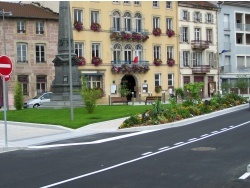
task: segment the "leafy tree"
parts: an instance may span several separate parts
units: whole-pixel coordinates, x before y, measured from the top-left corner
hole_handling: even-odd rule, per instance
[[[118,91],[121,95],[121,97],[125,97],[129,95],[131,92],[128,88],[126,84],[121,84],[118,89]]]
[[[193,103],[195,101],[199,102],[200,104],[201,100],[201,95],[200,97],[201,90],[204,85],[204,83],[202,82],[195,82],[193,83],[185,84],[184,86],[184,90],[187,91],[187,101]]]
[[[237,79],[234,85],[235,87],[240,89],[241,90],[247,89],[249,85],[247,76],[245,75],[239,75],[238,74]]]
[[[21,84],[18,82],[16,82],[16,85],[14,95],[14,106],[16,109],[17,110],[22,110],[24,101],[22,90]]]
[[[223,94],[226,94],[230,92],[230,89],[234,86],[232,84],[227,82],[223,82],[221,85],[221,87]]]

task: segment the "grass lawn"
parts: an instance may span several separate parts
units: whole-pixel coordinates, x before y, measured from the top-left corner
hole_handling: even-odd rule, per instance
[[[141,113],[148,109],[152,109],[153,105],[134,105],[136,106],[128,105],[111,105],[113,106],[105,105],[100,105],[96,107],[96,108],[93,114],[88,114],[86,108],[74,108],[74,120],[71,122],[70,109],[31,109],[15,110],[11,110],[7,111],[7,121],[25,122],[45,124],[50,124],[59,125],[74,129],[93,123],[125,117],[139,113]],[[4,113],[2,110],[2,115],[0,116],[0,120],[4,120]],[[168,104],[163,104],[164,106]]]

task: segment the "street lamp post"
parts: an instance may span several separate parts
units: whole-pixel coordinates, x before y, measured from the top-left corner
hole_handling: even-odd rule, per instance
[[[7,123],[6,118],[7,120],[6,108],[6,104],[7,102],[6,97],[8,93],[4,76],[2,78],[3,90],[4,106],[4,117],[5,133],[5,147],[9,146],[8,145],[7,132]],[[3,39],[4,49],[4,55],[6,55],[6,44],[5,27],[5,15],[11,16],[12,14],[12,12],[5,12],[4,9],[1,12],[0,10],[0,15],[2,15],[3,21],[2,25],[3,35],[4,41]],[[7,107],[8,109],[8,104]]]

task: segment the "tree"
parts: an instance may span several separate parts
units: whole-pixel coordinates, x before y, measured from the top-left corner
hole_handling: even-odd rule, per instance
[[[14,95],[14,106],[16,109],[17,110],[21,110],[23,108],[24,100],[22,90],[21,84],[18,82],[16,82],[16,85]]]
[[[121,95],[121,97],[127,97],[131,92],[128,88],[126,84],[121,84],[118,89],[118,91]]]
[[[235,87],[240,89],[240,91],[248,88],[249,85],[247,76],[245,75],[239,75],[238,74],[237,79],[234,85]]]
[[[225,94],[229,93],[231,88],[233,87],[231,83],[225,82],[224,81],[221,85],[222,93]]]
[[[204,85],[204,83],[202,82],[193,82],[195,83],[184,84],[184,89],[187,93],[186,92],[187,97],[187,101],[193,103],[194,101],[201,102],[201,90]]]

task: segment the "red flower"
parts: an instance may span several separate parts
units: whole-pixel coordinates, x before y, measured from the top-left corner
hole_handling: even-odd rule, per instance
[[[74,21],[74,25],[73,23],[75,29],[78,31],[78,32],[83,30],[83,26],[82,22],[78,21]]]
[[[100,65],[102,63],[102,59],[98,57],[93,57],[91,63],[95,65],[96,66]]]
[[[154,28],[153,31],[153,35],[158,36],[160,36],[162,33],[160,28]]]
[[[101,27],[99,23],[91,23],[91,30],[98,32],[100,31]]]

